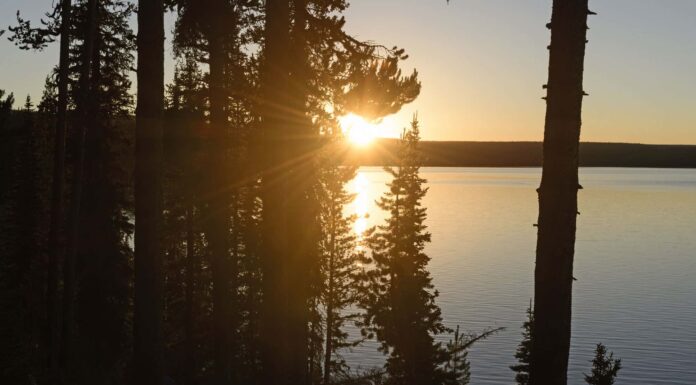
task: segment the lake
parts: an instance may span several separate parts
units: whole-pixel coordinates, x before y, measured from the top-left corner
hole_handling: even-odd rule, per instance
[[[601,341],[623,361],[617,384],[665,384],[684,385],[696,383],[696,169],[648,169],[586,168],[581,170],[581,184],[575,264],[572,343],[568,384],[585,384],[582,373],[589,373],[595,345]],[[430,266],[446,325],[479,332],[487,327],[507,327],[504,331],[474,346],[469,353],[472,370],[472,384],[514,384],[514,373],[507,367],[515,362],[514,353],[521,337],[521,328],[533,291],[533,275],[536,241],[537,193],[541,172],[539,168],[422,168],[422,174],[428,181],[429,190],[423,204],[428,208],[427,226],[433,237],[427,251],[431,259]],[[382,222],[385,216],[373,203],[386,189],[389,176],[379,168],[362,168],[350,187],[358,196],[347,210],[362,217],[355,226],[357,231]],[[383,358],[372,341],[345,355],[352,366],[368,367],[381,365]]]

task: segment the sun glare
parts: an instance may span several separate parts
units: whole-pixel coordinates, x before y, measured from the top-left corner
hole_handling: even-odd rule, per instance
[[[350,114],[340,118],[341,127],[347,139],[354,145],[362,147],[366,146],[373,142],[376,137],[380,135],[380,125],[371,123],[359,116],[354,114]]]

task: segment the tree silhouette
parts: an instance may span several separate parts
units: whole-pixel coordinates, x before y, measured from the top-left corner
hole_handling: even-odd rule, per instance
[[[89,0],[86,6],[86,14],[83,20],[84,30],[79,77],[78,93],[75,103],[77,107],[77,116],[75,124],[76,137],[75,144],[76,153],[72,179],[72,194],[68,218],[66,234],[67,245],[63,263],[63,311],[61,357],[63,370],[67,371],[73,368],[73,356],[75,313],[75,297],[77,288],[76,275],[76,262],[80,232],[80,212],[81,208],[84,173],[85,149],[85,138],[89,123],[89,106],[92,63],[98,25],[98,0]]]
[[[613,359],[613,353],[607,354],[606,348],[603,344],[599,343],[596,348],[595,352],[595,356],[592,361],[592,370],[591,375],[585,375],[585,381],[591,385],[613,385],[620,369],[622,368],[620,359]]]
[[[167,108],[166,112],[163,151],[164,164],[163,231],[166,271],[165,304],[165,340],[182,342],[169,344],[166,355],[170,357],[175,369],[169,374],[176,379],[179,374],[185,384],[195,384],[198,366],[202,361],[198,347],[201,342],[200,332],[206,327],[208,313],[203,303],[203,297],[208,281],[203,271],[204,261],[204,244],[200,226],[202,202],[198,195],[203,191],[200,181],[203,167],[201,139],[198,131],[205,123],[205,88],[204,77],[198,63],[191,54],[179,60],[175,68],[173,83],[167,86]]]
[[[49,234],[48,239],[49,253],[48,257],[46,293],[46,327],[49,376],[54,379],[58,378],[59,356],[59,329],[60,325],[59,314],[59,262],[62,255],[62,239],[65,166],[65,148],[67,124],[69,60],[69,51],[71,42],[70,33],[72,6],[71,0],[62,0],[55,8],[49,21],[43,23],[45,28],[32,28],[29,22],[20,18],[18,13],[18,26],[9,30],[15,34],[10,39],[22,49],[43,49],[47,43],[52,42],[55,34],[60,34],[60,44],[57,87],[58,91],[54,145],[54,153]],[[52,24],[50,20],[58,21]]]
[[[582,102],[584,96],[583,85],[583,75],[587,28],[588,0],[553,1],[552,19],[548,26],[551,30],[550,58],[546,100],[547,104],[544,139],[542,180],[538,190],[539,202],[538,236],[536,257],[534,303],[534,330],[532,341],[529,383],[533,385],[549,384],[566,385],[571,332],[571,307],[575,234],[576,230],[578,179],[578,158]]]
[[[516,382],[520,385],[525,385],[529,384],[529,368],[532,343],[532,332],[534,320],[534,316],[532,310],[532,305],[530,301],[530,305],[527,309],[527,319],[523,324],[522,340],[518,346],[515,357],[518,361],[518,364],[510,366],[510,369],[516,373],[515,378]]]
[[[355,196],[346,190],[346,185],[356,177],[356,168],[341,165],[342,159],[334,152],[344,138],[335,133],[332,143],[326,145],[321,158],[321,166],[319,170],[319,180],[322,188],[319,193],[321,236],[319,244],[320,274],[317,299],[317,313],[324,313],[318,317],[319,330],[323,330],[323,335],[318,338],[323,341],[323,363],[317,362],[323,379],[315,381],[328,385],[334,379],[347,375],[348,366],[340,354],[341,350],[355,345],[358,341],[349,341],[345,327],[347,323],[358,320],[359,314],[356,310],[361,282],[360,266],[364,262],[364,251],[353,231],[355,216],[346,216],[343,209],[354,200]]]
[[[467,342],[466,335],[460,333],[460,329],[457,325],[452,339],[448,342],[446,347],[449,354],[449,358],[443,367],[450,380],[445,383],[456,385],[470,384],[470,364],[467,358],[468,353],[466,349]]]
[[[367,331],[374,334],[381,345],[380,350],[388,356],[385,366],[390,384],[441,384],[445,376],[440,366],[447,358],[440,343],[434,342],[434,336],[447,331],[441,320],[441,311],[434,301],[438,294],[434,289],[430,275],[426,268],[430,258],[422,251],[431,238],[425,227],[426,210],[422,205],[422,200],[428,189],[422,186],[426,181],[419,176],[419,169],[422,161],[418,146],[420,138],[418,122],[414,116],[411,127],[402,134],[396,168],[384,168],[394,179],[388,184],[389,190],[378,202],[378,206],[389,214],[385,225],[379,226],[369,242],[374,267],[367,271],[369,288],[364,295]]]
[[[133,340],[134,382],[139,385],[164,383],[163,348],[163,260],[161,248],[161,208],[162,132],[164,101],[164,5],[162,0],[140,0],[138,16],[138,103],[136,113],[135,205],[136,230],[135,239],[135,292]]]
[[[48,197],[50,181],[49,136],[44,118],[35,112],[28,96],[21,110],[12,110],[14,99],[13,94],[5,95],[5,90],[0,90],[0,135],[5,138],[0,146],[0,195],[0,246],[3,251],[0,255],[0,305],[5,310],[0,320],[0,333],[3,349],[0,359],[0,366],[4,368],[0,377],[5,382],[22,383],[32,378],[41,382],[46,376],[46,346],[43,337],[45,317],[45,296],[44,289],[46,268],[45,251],[48,223],[44,219],[48,214]]]

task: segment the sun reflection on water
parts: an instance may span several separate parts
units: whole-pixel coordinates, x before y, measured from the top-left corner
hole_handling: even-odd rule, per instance
[[[364,246],[361,244],[365,234],[369,227],[369,212],[371,204],[370,197],[370,182],[363,172],[358,172],[355,178],[350,182],[349,189],[351,193],[355,194],[355,198],[349,207],[348,215],[355,215],[356,219],[353,225],[353,230],[358,239],[357,251],[362,251]]]

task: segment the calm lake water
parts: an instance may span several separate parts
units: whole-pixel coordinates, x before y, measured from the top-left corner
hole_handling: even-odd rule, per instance
[[[696,384],[696,170],[594,168],[581,170],[580,212],[576,246],[572,344],[569,377],[569,384],[584,384],[583,373],[588,373],[595,343],[602,342],[624,362],[617,385]],[[537,203],[536,189],[540,180],[540,168],[424,168],[421,175],[428,179],[429,191],[424,202],[428,210],[427,224],[433,240],[426,250],[432,259],[430,265],[446,325],[473,331],[502,326],[507,330],[474,346],[469,355],[472,367],[472,384],[513,384],[515,376],[508,366],[515,363],[514,356],[527,306],[533,294],[533,275],[536,235]],[[379,168],[362,168],[350,187],[358,196],[348,210],[359,215],[370,213],[356,224],[356,231],[383,222],[384,216],[373,203],[385,190],[390,177]],[[375,343],[368,343],[345,356],[352,365],[366,367],[381,365],[383,358]]]

